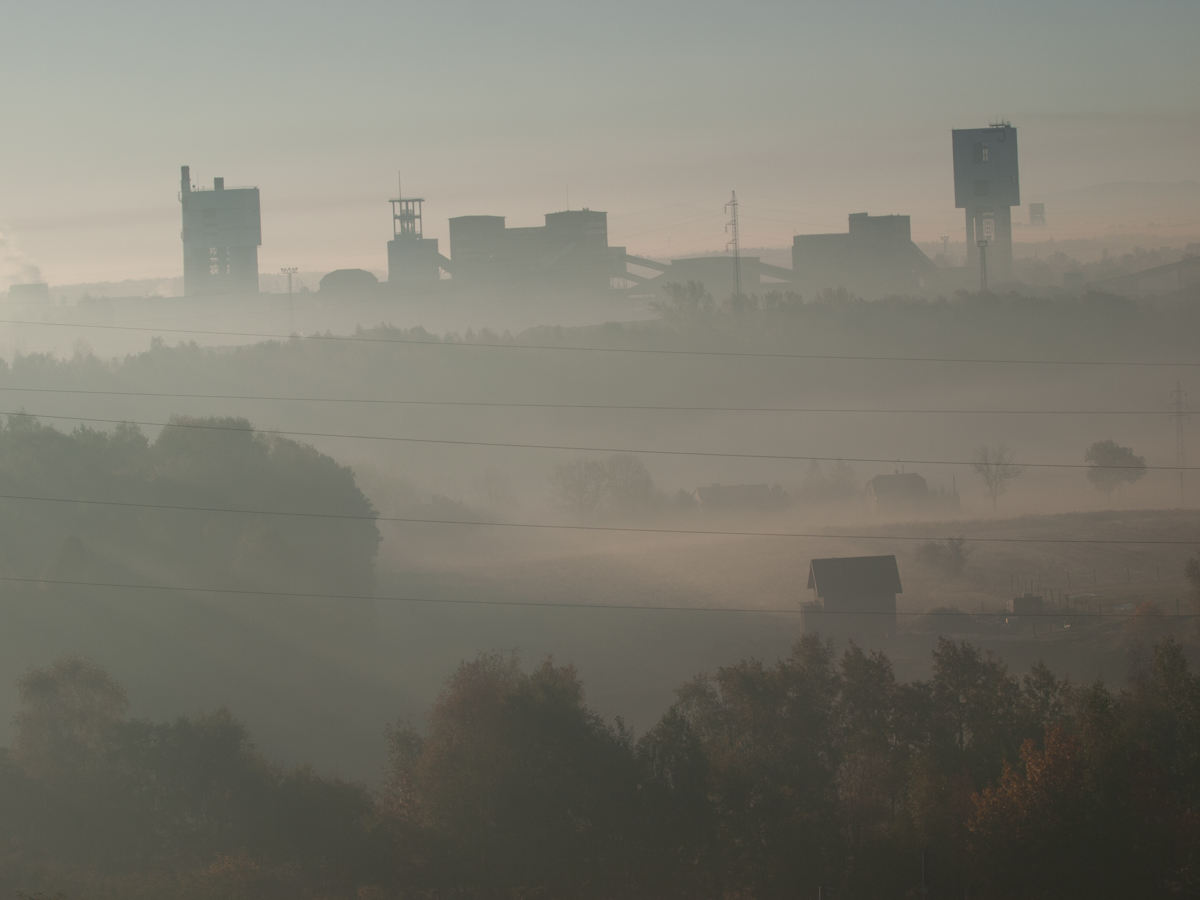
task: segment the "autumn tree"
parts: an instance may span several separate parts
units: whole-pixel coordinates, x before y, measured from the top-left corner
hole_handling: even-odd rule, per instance
[[[1007,897],[1056,898],[1092,895],[1087,889],[1096,887],[1087,870],[1087,792],[1080,741],[1060,727],[1054,727],[1046,734],[1044,750],[1028,739],[1020,749],[1020,767],[1006,763],[997,783],[984,789],[975,799],[975,809],[967,823],[981,896]]]
[[[427,888],[454,893],[560,894],[607,888],[612,892],[633,874],[638,851],[637,770],[630,740],[620,726],[610,726],[586,706],[576,671],[548,660],[531,672],[524,672],[516,657],[491,654],[461,665],[431,711],[425,736],[402,724],[391,731],[390,803],[393,817],[408,833],[422,835],[428,849],[420,860],[410,860],[409,876]]]
[[[124,718],[128,705],[125,689],[91,659],[68,655],[43,668],[32,668],[17,681],[19,708],[14,720],[15,728],[12,757],[30,776],[38,778],[75,778],[93,771],[114,748],[118,725]]]
[[[731,891],[739,886],[754,896],[813,896],[818,886],[840,882],[842,871],[827,864],[839,846],[841,833],[829,826],[837,817],[836,784],[837,760],[833,740],[833,723],[840,679],[831,648],[814,636],[805,636],[787,659],[771,667],[752,660],[719,669],[715,676],[697,678],[680,689],[676,708],[697,736],[709,767],[709,790],[720,854],[709,861],[720,867]]]

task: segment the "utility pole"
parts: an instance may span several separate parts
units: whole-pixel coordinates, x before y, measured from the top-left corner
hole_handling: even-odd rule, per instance
[[[1171,393],[1171,418],[1175,421],[1176,431],[1176,440],[1175,463],[1179,470],[1180,484],[1180,502],[1181,508],[1185,506],[1184,478],[1184,470],[1187,464],[1184,421],[1188,418],[1185,402],[1186,393],[1182,391],[1181,384],[1177,381],[1176,389]]]
[[[298,267],[284,267],[280,269],[281,274],[287,275],[288,289],[289,323],[289,334],[295,334],[292,282],[292,276],[298,272]]]
[[[739,224],[738,215],[738,203],[735,191],[731,191],[731,200],[725,207],[725,211],[729,213],[731,218],[726,227],[726,231],[732,238],[727,244],[727,250],[732,249],[734,260],[735,301],[742,297],[740,270]]]
[[[988,245],[987,239],[979,239],[978,246],[980,250],[980,263],[981,293],[987,292],[987,278],[986,255],[986,249]]]
[[[948,246],[949,236],[942,236],[941,239],[943,242],[943,252],[944,266],[949,269],[950,265],[948,254]]]

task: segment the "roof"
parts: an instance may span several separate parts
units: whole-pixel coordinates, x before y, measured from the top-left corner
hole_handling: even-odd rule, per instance
[[[902,589],[895,555],[875,556],[813,559],[810,566],[808,588],[815,588],[819,597],[842,596],[849,594],[902,594]]]

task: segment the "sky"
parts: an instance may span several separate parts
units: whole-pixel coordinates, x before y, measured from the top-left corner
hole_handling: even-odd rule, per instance
[[[512,225],[540,224],[544,212],[584,206],[610,212],[610,243],[661,258],[724,248],[724,206],[735,189],[742,204],[742,244],[786,247],[794,233],[844,230],[848,212],[909,213],[918,240],[962,231],[951,186],[949,130],[1007,119],[1019,128],[1023,197],[1026,202],[1101,183],[1196,181],[1200,141],[1200,4],[1196,0],[947,2],[606,2],[293,3],[214,0],[201,6],[120,0],[97,3],[6,0],[0,72],[0,283],[38,276],[54,284],[180,275],[179,165],[190,164],[195,181],[259,186],[263,205],[262,273],[293,265],[307,271],[349,267],[384,269],[398,172],[406,193],[425,197],[426,234],[446,242],[449,216],[503,214]],[[1159,217],[1192,216],[1195,211],[1163,209]]]

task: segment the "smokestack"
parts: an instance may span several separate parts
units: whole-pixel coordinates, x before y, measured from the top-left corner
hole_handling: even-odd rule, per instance
[[[181,166],[181,193],[184,195],[190,193],[190,166]]]

